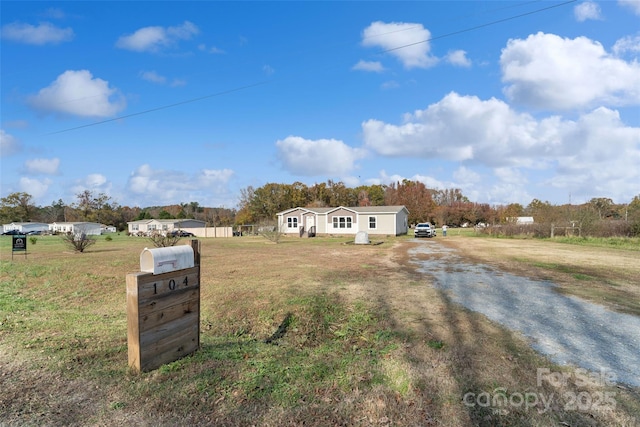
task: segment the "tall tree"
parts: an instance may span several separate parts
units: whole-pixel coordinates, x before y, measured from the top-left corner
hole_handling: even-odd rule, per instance
[[[29,194],[25,192],[14,192],[5,197],[0,200],[0,218],[2,218],[2,222],[25,222],[30,220],[32,215],[35,211],[35,206],[33,203],[33,197]]]

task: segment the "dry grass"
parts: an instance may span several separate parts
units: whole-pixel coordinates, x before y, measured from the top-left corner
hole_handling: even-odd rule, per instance
[[[202,243],[202,348],[194,355],[139,376],[130,375],[127,368],[125,294],[125,275],[138,269],[138,254],[148,243],[138,239],[118,238],[111,242],[100,241],[84,254],[67,253],[57,241],[41,238],[26,259],[7,260],[8,245],[2,241],[0,297],[0,422],[9,425],[248,425],[461,426],[636,425],[640,417],[640,391],[609,386],[568,383],[555,388],[547,382],[537,385],[536,368],[572,374],[571,368],[558,368],[531,350],[523,339],[478,315],[453,304],[410,265],[407,251],[415,243],[403,238],[391,238],[376,246],[346,245],[344,239],[286,239],[276,245],[259,238],[203,239]],[[548,412],[541,406],[470,407],[462,402],[465,394],[502,393],[508,398],[529,393],[556,397]],[[615,408],[592,407],[577,411],[568,406],[567,393],[615,393]],[[520,261],[520,272],[549,270]],[[488,251],[504,256],[485,239],[468,238],[464,241],[485,242]],[[531,262],[547,262],[530,253]],[[621,277],[628,273],[622,262]]]

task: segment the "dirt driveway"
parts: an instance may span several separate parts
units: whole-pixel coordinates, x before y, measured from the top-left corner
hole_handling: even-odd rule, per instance
[[[640,388],[640,318],[633,315],[618,313],[575,296],[569,296],[559,293],[556,284],[548,280],[534,280],[524,276],[506,272],[502,269],[469,260],[457,249],[446,246],[437,240],[426,240],[410,251],[412,260],[424,274],[432,276],[436,287],[445,291],[451,300],[469,309],[483,314],[489,319],[521,333],[529,339],[533,347],[558,364],[573,365],[597,372],[604,372],[616,381]],[[626,269],[625,258],[621,261]]]

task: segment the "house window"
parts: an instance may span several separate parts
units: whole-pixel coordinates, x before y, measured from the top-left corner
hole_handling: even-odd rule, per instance
[[[369,219],[369,229],[376,229],[376,217],[374,216],[370,216]]]
[[[333,217],[333,228],[352,228],[352,217]]]
[[[132,226],[132,231],[138,231],[139,229],[139,225],[135,224],[133,225]]]
[[[288,217],[287,220],[287,224],[288,228],[298,228],[298,218],[296,217]]]

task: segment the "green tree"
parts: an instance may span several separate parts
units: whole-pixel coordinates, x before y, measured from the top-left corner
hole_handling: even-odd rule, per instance
[[[25,192],[14,192],[5,197],[0,200],[0,217],[3,222],[24,222],[29,221],[36,208],[33,202],[33,197],[29,194]]]

